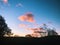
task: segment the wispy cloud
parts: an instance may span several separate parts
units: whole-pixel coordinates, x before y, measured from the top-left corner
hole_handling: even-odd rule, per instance
[[[34,31],[39,30],[43,30],[43,28],[26,28],[29,30],[33,30]]]
[[[22,7],[24,6],[20,3],[16,4],[16,7]]]
[[[19,24],[19,27],[23,28],[28,26],[25,24]]]
[[[33,14],[30,12],[27,13],[23,15],[18,17],[19,20],[22,21],[31,22],[31,23],[35,22]]]

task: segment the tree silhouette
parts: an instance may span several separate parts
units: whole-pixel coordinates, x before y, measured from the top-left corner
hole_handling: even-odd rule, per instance
[[[54,30],[56,29],[50,29],[46,30],[48,31],[48,36],[54,35],[58,35],[58,33]]]
[[[54,29],[48,28],[49,27],[45,24],[42,25],[44,26],[43,29],[47,31],[48,35],[49,36],[58,35],[58,34],[55,30],[57,29],[53,28]]]
[[[58,33],[55,31],[56,30],[54,27],[52,30],[51,28],[48,28],[48,26],[46,24],[43,24],[43,27],[41,27],[39,28],[40,31],[37,30],[37,29],[33,30],[34,31],[32,34],[28,34],[25,37],[44,37],[44,36],[54,36],[54,35],[58,35]],[[39,35],[36,35],[36,34],[39,34]],[[37,31],[36,30],[37,30]],[[34,34],[35,33],[35,34]]]
[[[11,29],[7,27],[6,32],[5,30],[5,35],[7,35],[9,37],[14,34],[12,32],[11,34]]]
[[[5,20],[0,14],[0,37],[3,37],[6,33],[8,36],[10,32],[11,34],[11,30],[10,30],[5,22]]]
[[[26,35],[24,36],[26,37],[33,37],[29,34],[28,34]]]

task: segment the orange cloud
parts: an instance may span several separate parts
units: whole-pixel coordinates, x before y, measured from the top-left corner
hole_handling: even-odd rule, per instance
[[[20,20],[23,21],[27,20],[26,19],[24,15],[23,15],[17,18]]]
[[[21,21],[32,22],[30,23],[35,22],[34,17],[32,13],[26,13],[25,15],[19,16],[19,20]]]

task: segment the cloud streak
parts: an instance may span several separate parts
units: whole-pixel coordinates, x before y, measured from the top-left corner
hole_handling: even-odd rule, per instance
[[[37,30],[43,30],[43,28],[27,28],[30,30],[36,31]]]
[[[27,27],[27,25],[25,24],[19,24],[19,27],[24,28],[22,27]]]

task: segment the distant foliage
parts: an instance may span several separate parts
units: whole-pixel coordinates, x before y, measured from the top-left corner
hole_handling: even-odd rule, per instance
[[[32,37],[31,34],[27,34],[25,37]]]

